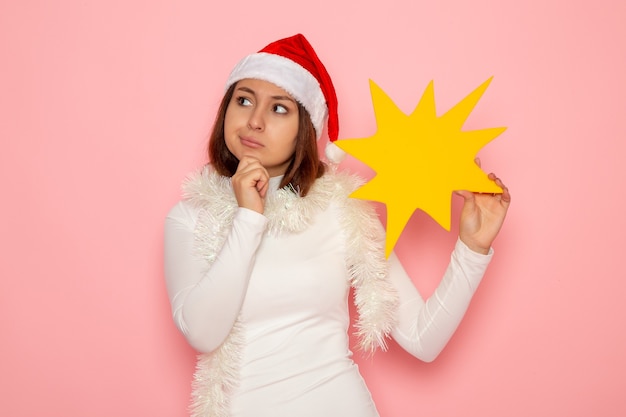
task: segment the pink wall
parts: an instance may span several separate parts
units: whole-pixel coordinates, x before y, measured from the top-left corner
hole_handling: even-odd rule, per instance
[[[625,223],[623,211],[626,74],[626,5],[622,0],[505,2],[496,0],[386,1],[374,6],[320,0],[305,8],[301,2],[237,2],[120,0],[52,1],[0,1],[0,178],[2,189],[0,240],[0,416],[82,416],[185,416],[195,356],[171,323],[162,274],[162,223],[166,212],[179,196],[179,183],[187,172],[202,164],[204,143],[227,73],[236,60],[270,41],[300,31],[306,34],[328,66],[340,95],[342,138],[369,136],[375,128],[367,80],[372,77],[404,110],[411,111],[427,82],[434,78],[439,108],[446,109],[491,75],[496,77],[470,119],[467,128],[507,125],[508,131],[481,151],[484,168],[498,173],[512,189],[514,201],[506,226],[495,244],[497,254],[463,324],[445,352],[432,364],[419,363],[393,345],[390,352],[360,363],[383,417],[426,416],[620,416],[626,414],[626,338],[624,334],[626,274],[622,271]],[[428,295],[440,275],[455,237],[418,213],[401,238],[398,250],[421,290]],[[345,164],[360,171],[360,164],[352,160]]]

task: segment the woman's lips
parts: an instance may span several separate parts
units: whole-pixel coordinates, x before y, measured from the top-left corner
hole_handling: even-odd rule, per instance
[[[242,144],[247,147],[254,148],[261,148],[263,147],[262,143],[261,143],[253,138],[245,137],[241,137],[240,139]]]

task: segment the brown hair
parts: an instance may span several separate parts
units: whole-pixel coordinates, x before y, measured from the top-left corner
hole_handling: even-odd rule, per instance
[[[322,176],[325,170],[325,166],[319,158],[315,130],[308,112],[298,101],[298,108],[299,120],[295,151],[291,161],[279,186],[281,188],[290,185],[302,196],[306,196],[316,179]],[[224,136],[224,125],[226,112],[235,90],[236,82],[226,92],[219,107],[208,144],[208,155],[213,167],[220,175],[232,177],[237,169],[239,161],[227,148]]]

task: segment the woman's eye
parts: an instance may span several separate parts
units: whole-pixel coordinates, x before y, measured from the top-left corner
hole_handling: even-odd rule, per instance
[[[238,104],[244,106],[249,106],[252,104],[251,102],[248,98],[244,97],[238,97],[237,100]]]
[[[288,109],[285,106],[281,105],[275,105],[274,108],[275,113],[284,114],[288,113]]]

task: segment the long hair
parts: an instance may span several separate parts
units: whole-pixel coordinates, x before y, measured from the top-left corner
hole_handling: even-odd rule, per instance
[[[316,179],[322,176],[325,170],[325,166],[319,157],[316,138],[316,133],[308,112],[301,104],[297,101],[299,120],[295,150],[279,187],[291,186],[302,196],[306,196]],[[216,171],[221,175],[231,177],[235,174],[239,161],[227,148],[224,136],[224,127],[226,111],[234,93],[236,82],[226,92],[222,100],[215,119],[208,145],[208,154],[209,160]]]

